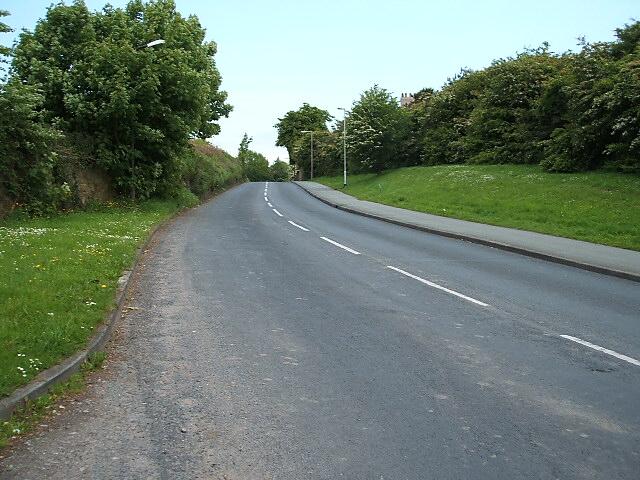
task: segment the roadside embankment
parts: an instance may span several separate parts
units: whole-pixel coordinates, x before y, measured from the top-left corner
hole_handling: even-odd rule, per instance
[[[633,250],[640,250],[640,176],[601,171],[567,174],[546,174],[537,166],[515,165],[451,165],[443,166],[402,168],[377,174],[350,175],[347,189],[342,189],[342,176],[318,178],[314,180],[360,199],[431,214],[570,238]]]

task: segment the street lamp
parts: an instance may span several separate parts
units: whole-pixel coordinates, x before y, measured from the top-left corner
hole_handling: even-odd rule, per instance
[[[310,130],[304,130],[299,133],[310,133],[311,137],[310,139],[311,141],[311,145],[310,149],[311,153],[311,158],[310,175],[310,179],[313,180],[314,173],[313,150],[313,136],[314,132]]]
[[[135,202],[136,194],[136,189],[135,185],[136,181],[135,166],[135,161],[133,153],[131,153],[131,171],[132,175],[131,196],[131,200]],[[156,39],[145,44],[135,47],[134,46],[135,50],[140,50],[148,48],[152,48],[156,46],[161,45],[165,43],[165,39]],[[133,150],[133,139],[131,146]]]
[[[347,185],[347,160],[346,137],[346,126],[347,122],[346,117],[348,110],[342,107],[338,107],[338,110],[342,110],[344,115],[343,120],[343,163],[344,161],[343,170],[343,186],[346,187]]]
[[[155,46],[160,45],[165,43],[165,40],[161,39],[157,39],[157,40],[152,41],[143,46],[145,47],[143,48],[150,48]]]

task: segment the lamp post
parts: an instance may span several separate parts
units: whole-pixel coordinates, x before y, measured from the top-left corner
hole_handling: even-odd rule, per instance
[[[163,44],[165,43],[165,40],[161,39],[157,39],[157,40],[152,41],[143,46],[145,47],[143,48],[148,48]]]
[[[311,154],[310,169],[310,179],[313,180],[314,174],[314,169],[313,148],[313,136],[314,132],[310,130],[304,130],[299,133],[310,133],[311,137],[310,136],[311,143],[310,150]]]
[[[343,118],[343,186],[346,187],[347,185],[347,159],[346,138],[346,131],[347,133],[346,126],[347,122],[346,117],[348,110],[342,107],[338,107],[338,110],[342,110],[344,115]]]
[[[131,200],[135,202],[136,194],[136,188],[135,161],[133,153],[131,153],[131,172],[132,176],[131,195]],[[165,43],[165,39],[156,39],[145,44],[134,47],[136,51],[148,48],[152,48],[156,46],[161,45]],[[131,148],[134,149],[133,139]]]

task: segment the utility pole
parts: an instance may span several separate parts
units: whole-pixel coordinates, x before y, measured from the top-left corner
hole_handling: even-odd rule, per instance
[[[346,187],[347,185],[347,149],[346,145],[347,123],[347,118],[346,116],[348,111],[342,107],[338,107],[338,109],[343,111],[344,115],[343,120],[343,186]]]
[[[311,141],[310,152],[311,156],[310,163],[310,179],[313,180],[314,176],[314,157],[313,140],[313,136],[314,132],[310,130],[304,130],[300,132],[303,133],[310,133],[310,143]]]

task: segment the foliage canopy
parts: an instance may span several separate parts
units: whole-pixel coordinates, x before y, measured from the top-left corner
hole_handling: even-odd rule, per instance
[[[327,111],[311,105],[304,103],[298,110],[288,112],[281,118],[279,118],[275,126],[277,130],[277,136],[276,145],[284,147],[287,149],[289,155],[290,163],[296,163],[297,143],[306,136],[301,131],[328,132],[327,123],[332,118]]]
[[[39,89],[43,96],[42,109],[47,121],[56,121],[66,131],[89,139],[98,164],[110,173],[122,192],[132,191],[145,198],[174,184],[179,176],[179,158],[186,148],[189,137],[207,138],[219,132],[218,119],[229,114],[231,108],[226,102],[226,93],[220,90],[221,77],[214,63],[216,43],[205,41],[205,32],[195,16],[184,17],[178,13],[173,0],[159,0],[146,3],[140,0],[133,0],[124,8],[105,7],[101,12],[91,12],[81,0],[70,5],[56,4],[49,8],[45,17],[37,23],[34,31],[21,34],[13,62],[13,76],[22,83]],[[151,48],[144,47],[150,42],[158,39],[166,40],[164,44]]]
[[[495,60],[489,67],[479,71],[463,70],[437,91],[427,87],[413,95],[413,102],[402,107],[388,91],[377,86],[365,91],[353,105],[347,120],[347,143],[349,170],[353,172],[375,172],[403,166],[469,163],[484,164],[540,164],[546,171],[563,172],[589,170],[605,167],[625,172],[640,173],[640,21],[616,30],[616,41],[591,44],[584,42],[579,53],[552,54],[547,43],[536,49],[525,50],[514,57]],[[288,146],[291,160],[306,174],[310,147],[308,138],[300,137],[297,131],[311,129],[310,112],[316,112],[314,129],[323,131],[314,136],[314,163],[316,171],[324,175],[336,174],[342,168],[339,159],[343,124],[336,124],[332,132],[321,127],[328,117],[318,114],[324,110],[304,104],[298,111],[289,112],[275,125],[279,128],[278,145]]]

